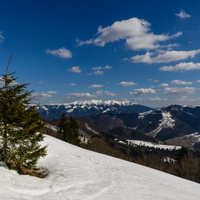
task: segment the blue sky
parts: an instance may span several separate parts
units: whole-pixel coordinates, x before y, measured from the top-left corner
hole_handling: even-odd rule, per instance
[[[132,100],[138,103],[154,107],[166,106],[172,104],[180,104],[199,105],[200,99],[200,25],[200,1],[196,0],[150,0],[127,0],[119,1],[113,0],[105,1],[79,0],[69,1],[59,0],[55,1],[51,0],[8,0],[1,1],[0,14],[0,58],[1,74],[5,73],[6,68],[10,55],[14,53],[10,67],[10,72],[16,71],[20,83],[30,82],[29,90],[34,90],[34,98],[33,103],[65,103],[79,100],[98,99]]]

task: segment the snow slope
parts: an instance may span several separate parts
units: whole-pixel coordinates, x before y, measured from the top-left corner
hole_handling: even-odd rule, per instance
[[[200,184],[195,183],[161,172],[145,167],[129,162],[118,159],[82,149],[46,135],[44,144],[48,144],[48,156],[47,156],[39,161],[39,165],[47,167],[50,171],[50,173],[46,178],[42,179],[25,175],[19,175],[0,166],[0,199],[5,200],[196,200],[200,199]]]

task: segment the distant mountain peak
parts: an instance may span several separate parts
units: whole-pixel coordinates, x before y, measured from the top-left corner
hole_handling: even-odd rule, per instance
[[[121,101],[113,100],[86,100],[84,101],[76,101],[69,103],[50,105],[42,105],[38,107],[39,112],[40,112],[43,117],[49,119],[60,118],[62,112],[66,113],[67,116],[82,117],[99,114],[106,113],[114,113],[112,114],[121,113],[136,113],[148,111],[153,109],[146,106],[140,105],[132,101],[125,100]]]
[[[96,100],[92,99],[94,100],[87,100],[81,101],[77,101],[65,104],[65,105],[69,105],[71,104],[76,105],[74,104],[79,105],[93,105],[91,104],[100,105],[109,105],[109,106],[117,104],[121,106],[133,105],[137,105],[138,104],[132,101],[126,100]]]

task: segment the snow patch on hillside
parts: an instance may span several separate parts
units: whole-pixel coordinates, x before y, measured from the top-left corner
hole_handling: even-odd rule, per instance
[[[149,111],[141,113],[139,113],[138,119],[143,119],[146,115],[153,114],[157,114],[152,110]]]
[[[162,111],[162,120],[161,118],[160,123],[157,128],[149,133],[148,134],[149,136],[156,137],[159,132],[164,128],[172,128],[170,129],[174,128],[175,124],[175,120],[171,118],[171,116],[170,112]]]
[[[93,129],[86,123],[85,124],[85,128],[90,131],[96,134],[100,134],[98,132]]]
[[[171,150],[177,150],[181,149],[181,146],[167,145],[160,144],[156,144],[151,142],[142,141],[134,140],[127,140],[129,145],[138,146],[143,146],[157,149],[161,149],[168,150],[166,149]]]
[[[196,139],[196,142],[200,142],[200,133],[198,132],[194,132],[196,133],[189,134],[182,137],[180,138],[183,139],[189,139],[193,138]]]

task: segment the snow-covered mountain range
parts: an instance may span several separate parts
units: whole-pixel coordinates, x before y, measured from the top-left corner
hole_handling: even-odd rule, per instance
[[[200,184],[180,178],[146,167],[140,165],[86,150],[72,145],[52,137],[46,135],[43,145],[48,145],[48,155],[45,157],[40,159],[38,165],[41,167],[46,167],[49,171],[49,175],[43,179],[38,178],[25,175],[19,175],[14,171],[6,169],[0,165],[0,198],[3,200],[58,200],[101,200],[125,200],[129,199],[144,200],[195,200],[200,199]]]
[[[48,105],[44,105],[38,106],[38,109],[42,116],[43,117],[47,119],[51,119],[60,118],[62,112],[66,113],[66,116],[83,117],[104,113],[131,113],[136,112],[136,113],[148,111],[152,109],[146,106],[140,105],[135,103],[131,101],[127,101],[103,100],[92,100],[88,101],[76,101],[71,103]]]
[[[115,136],[120,138],[133,140],[137,139],[150,141],[149,138],[144,138],[141,134],[167,142],[174,145],[182,145],[190,147],[196,147],[200,148],[200,106],[190,106],[172,105],[165,108],[157,109],[152,109],[148,107],[136,104],[131,101],[110,101],[92,100],[90,101],[78,101],[61,105],[42,105],[38,107],[38,109],[42,116],[47,119],[51,119],[60,118],[62,112],[66,113],[67,116],[72,116],[86,119],[89,122],[95,125],[104,131],[106,131]],[[183,137],[189,135],[191,137]]]
[[[124,113],[116,114],[106,113],[86,118],[89,121],[102,128],[103,130],[108,131],[114,135],[121,137],[125,139],[133,139],[136,132],[142,133],[146,135],[160,140],[169,142],[176,145],[185,145],[189,147],[199,147],[200,142],[199,137],[200,139],[200,106],[188,106],[172,105],[165,108],[139,113]],[[187,137],[183,137],[190,134],[189,140]]]

